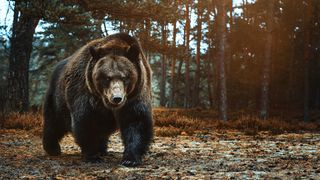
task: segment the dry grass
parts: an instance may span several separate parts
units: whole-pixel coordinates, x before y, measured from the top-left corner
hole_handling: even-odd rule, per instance
[[[154,110],[153,113],[154,118],[156,127],[159,127],[159,129],[156,129],[156,135],[161,136],[169,136],[186,135],[190,135],[194,134],[195,131],[205,131],[206,129],[210,129],[210,125],[209,121],[210,115],[211,117],[213,113],[205,110],[193,109],[194,110],[174,109],[166,109],[160,108]],[[203,111],[203,113],[200,112]]]
[[[320,130],[320,122],[314,122],[306,123],[301,121],[293,120],[287,120],[280,118],[270,118],[266,120],[262,120],[256,117],[252,116],[242,116],[240,118],[226,122],[219,122],[217,128],[220,129],[233,129],[242,131],[249,135],[256,135],[258,132],[263,131],[268,131],[272,133],[273,134],[279,134],[289,132],[302,133],[300,132],[308,131],[312,132]]]
[[[40,113],[12,113],[8,115],[4,123],[4,127],[10,129],[21,129],[28,130],[42,126],[42,117]]]
[[[191,135],[196,131],[204,131],[204,132],[212,130],[238,130],[244,132],[248,135],[255,135],[261,131],[268,131],[274,134],[279,134],[287,132],[294,132],[298,133],[306,131],[311,132],[320,131],[320,121],[318,120],[312,122],[306,123],[301,120],[293,119],[295,120],[276,117],[270,118],[266,120],[261,120],[255,116],[245,115],[246,113],[242,111],[234,112],[231,115],[231,120],[225,122],[218,119],[218,113],[212,110],[192,109],[185,110],[183,109],[155,109],[154,112],[155,126],[162,128],[155,133],[161,136],[176,136],[185,133]]]
[[[181,135],[193,135],[196,131],[206,132],[214,130],[238,130],[244,132],[249,135],[255,135],[261,131],[268,131],[274,134],[278,134],[288,132],[300,132],[307,131],[312,132],[320,130],[320,124],[319,120],[314,120],[313,122],[307,123],[297,120],[289,120],[274,117],[267,120],[261,120],[254,116],[245,115],[241,110],[237,116],[234,112],[231,120],[225,122],[218,120],[218,113],[212,110],[196,109],[172,109],[156,108],[153,113],[155,124],[155,132],[157,136],[169,136],[169,137]],[[23,114],[15,113],[7,114],[3,127],[9,129],[17,129],[32,130],[37,134],[41,134],[42,120],[42,115],[38,112],[32,112]]]
[[[171,126],[166,126],[164,127],[160,127],[155,129],[155,133],[157,136],[166,137],[174,137],[180,135],[181,135],[182,131],[180,128],[178,128]]]
[[[17,129],[32,130],[35,134],[40,135],[42,130],[42,122],[43,124],[42,116],[40,112],[31,112],[29,113],[11,113],[7,115],[6,116],[5,120],[3,123],[3,127],[9,129]]]

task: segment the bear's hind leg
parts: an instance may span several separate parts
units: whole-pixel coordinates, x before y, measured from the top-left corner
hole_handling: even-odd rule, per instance
[[[101,160],[99,151],[100,147],[100,138],[103,135],[100,130],[99,131],[100,126],[97,122],[97,114],[93,112],[92,107],[87,103],[87,98],[83,97],[75,101],[72,107],[71,116],[72,114],[72,131],[77,144],[81,147],[81,152],[85,159],[85,161],[94,163],[103,161]]]
[[[104,138],[101,138],[99,144],[99,152],[101,156],[106,156],[107,154],[107,149],[108,139]]]
[[[48,118],[50,117],[45,117],[44,127],[43,132],[43,139],[42,137],[43,147],[44,149],[49,155],[56,156],[61,154],[61,149],[59,143],[60,140],[62,139],[66,132],[66,129],[63,124],[59,124],[56,119],[52,118],[54,117]]]

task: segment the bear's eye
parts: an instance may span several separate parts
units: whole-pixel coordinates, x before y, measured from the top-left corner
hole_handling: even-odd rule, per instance
[[[102,83],[102,84],[106,84],[110,82],[111,79],[112,78],[104,74],[100,74],[98,77],[98,81]]]
[[[109,82],[111,79],[111,77],[107,76],[105,76],[104,80],[105,78],[105,81]]]
[[[123,77],[121,79],[125,85],[128,85],[130,81],[129,82],[129,78]]]

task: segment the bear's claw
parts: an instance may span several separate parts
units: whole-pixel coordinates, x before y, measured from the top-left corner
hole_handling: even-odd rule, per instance
[[[135,167],[140,165],[142,163],[138,161],[124,160],[121,162],[121,165],[128,167]]]

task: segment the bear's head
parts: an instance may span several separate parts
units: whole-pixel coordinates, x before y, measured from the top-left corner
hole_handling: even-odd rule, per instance
[[[126,102],[127,98],[134,90],[138,82],[139,60],[139,56],[140,50],[139,46],[135,44],[131,45],[122,44],[118,42],[112,42],[101,47],[90,47],[89,50],[92,57],[90,61],[87,66],[86,76],[87,84],[89,91],[99,96],[102,100],[104,106],[108,108],[115,109],[122,107]]]

